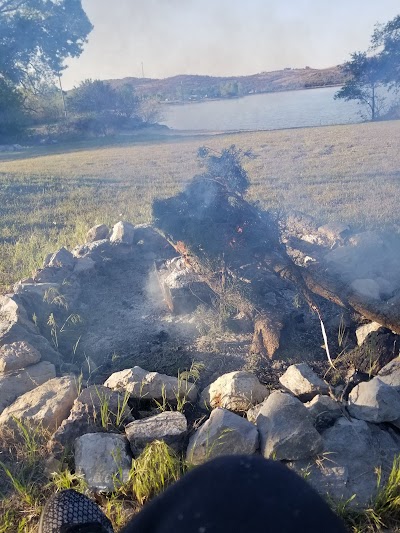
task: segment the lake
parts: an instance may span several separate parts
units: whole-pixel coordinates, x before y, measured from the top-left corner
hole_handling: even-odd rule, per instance
[[[163,123],[173,129],[199,131],[213,131],[266,130],[362,122],[358,113],[360,109],[356,102],[345,102],[341,100],[334,100],[334,95],[339,88],[324,88],[251,95],[242,98],[192,103],[181,105],[166,105],[163,111],[164,118]]]

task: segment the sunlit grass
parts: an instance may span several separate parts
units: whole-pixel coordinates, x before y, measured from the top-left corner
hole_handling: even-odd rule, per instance
[[[72,246],[82,241],[87,228],[98,223],[112,224],[122,218],[138,223],[151,222],[151,205],[154,198],[174,195],[199,169],[196,159],[197,148],[205,144],[216,150],[235,144],[242,149],[252,149],[256,158],[245,163],[251,180],[249,196],[259,201],[262,208],[295,209],[311,214],[322,222],[337,220],[346,222],[358,229],[393,229],[400,232],[400,216],[398,208],[400,186],[399,121],[379,123],[232,134],[204,137],[167,137],[163,140],[113,139],[67,146],[39,147],[20,154],[0,156],[0,286],[4,286],[30,273],[40,262],[46,253],[62,245]]]

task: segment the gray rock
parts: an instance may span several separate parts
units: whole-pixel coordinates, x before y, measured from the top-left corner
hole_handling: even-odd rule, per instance
[[[33,283],[25,283],[19,282],[14,285],[14,293],[21,296],[25,297],[38,296],[43,300],[45,296],[48,291],[53,289],[59,291],[60,283],[45,282],[41,283],[31,282]],[[61,269],[63,272],[65,270]]]
[[[110,239],[110,242],[114,243],[118,243],[122,244],[131,245],[133,244],[135,227],[128,222],[120,221],[114,225]]]
[[[278,460],[296,460],[315,456],[322,448],[322,441],[321,437],[313,425],[313,420],[306,408],[298,399],[288,394],[277,391],[271,394],[262,407],[257,418],[257,425],[259,430],[261,442],[261,451],[265,458],[274,458]]]
[[[89,489],[94,491],[111,492],[115,490],[119,483],[123,483],[128,481],[132,460],[127,439],[123,435],[104,433],[95,433],[93,434],[86,434],[78,438],[75,442],[75,467],[76,473],[83,476],[88,485]]]
[[[399,437],[392,431],[381,430],[378,426],[354,419],[339,418],[334,426],[323,432],[324,450],[317,465],[313,465],[310,471],[310,481],[321,494],[329,493],[336,499],[345,501],[355,495],[353,504],[364,506],[368,504],[376,492],[377,486],[376,468],[382,467],[382,483],[385,483],[394,458],[400,451]],[[326,478],[325,473],[326,467],[328,471],[333,468],[337,469],[337,478],[335,483]]]
[[[107,239],[110,232],[108,226],[104,224],[99,224],[101,225],[96,225],[89,229],[89,230],[86,235],[86,242],[93,242],[102,240]]]
[[[176,257],[157,265],[157,275],[164,299],[170,311],[176,314],[186,314],[191,313],[196,310],[199,305],[203,304],[211,304],[211,297],[212,293],[209,287],[198,274],[188,267],[182,257]]]
[[[354,388],[349,395],[348,406],[348,410],[351,416],[358,419],[376,423],[386,422],[390,422],[399,418],[400,408],[400,396],[396,389],[386,384],[378,378],[374,378],[370,381],[361,383]]]
[[[321,431],[333,425],[336,420],[342,416],[342,411],[340,405],[334,400],[330,396],[318,395],[309,402],[304,405],[314,420],[314,424],[317,430]]]
[[[77,258],[76,263],[74,268],[74,272],[75,274],[79,274],[91,272],[94,270],[95,266],[95,262],[91,257],[87,256],[83,257],[81,257]]]
[[[105,260],[109,259],[112,254],[112,248],[109,239],[103,239],[105,240],[96,241],[91,243],[87,243],[76,247],[72,250],[73,255],[77,258],[82,257],[90,257],[95,263],[99,263]]]
[[[56,365],[61,363],[61,357],[59,353],[54,350],[46,338],[39,334],[38,330],[32,321],[28,317],[26,310],[22,304],[18,295],[11,296],[0,296],[0,345],[11,344],[24,341],[28,343],[40,352],[42,359],[51,362]]]
[[[379,371],[378,376],[381,381],[395,388],[400,393],[400,357],[396,357],[398,358],[394,359],[386,365]]]
[[[118,429],[122,430],[124,426],[134,420],[129,407],[126,403],[124,396],[101,385],[93,385],[83,390],[75,401],[68,417],[61,424],[50,440],[48,448],[55,458],[61,458],[65,452],[74,443],[75,439],[87,433],[104,432],[111,430]]]
[[[43,284],[46,283],[60,284],[71,275],[70,269],[61,267],[50,267],[50,266],[42,269],[38,269],[33,277],[33,283]],[[28,286],[30,283],[24,283],[22,285]]]
[[[0,349],[0,373],[3,373],[21,369],[39,362],[41,358],[40,352],[26,342],[22,341],[4,345]]]
[[[178,380],[177,378],[155,372],[150,372],[137,366],[112,374],[106,381],[104,385],[114,390],[124,391],[128,390],[132,398],[141,399],[162,399],[163,395],[167,401],[176,401],[177,396],[181,398],[185,397],[192,402],[196,400],[198,392],[197,387],[193,384],[185,380]]]
[[[220,456],[226,455],[249,454],[255,453],[259,445],[259,438],[257,428],[252,424],[243,418],[225,409],[218,408],[213,410],[210,417],[192,436],[189,441],[186,456],[188,462],[195,465],[203,463],[210,459]]]
[[[56,376],[55,368],[53,364],[44,361],[33,365],[25,369],[6,374],[0,375],[0,414],[6,407],[10,406],[19,397],[41,385]]]
[[[178,452],[182,451],[184,441],[187,431],[187,421],[184,415],[178,412],[167,411],[157,415],[140,420],[136,420],[132,422],[125,427],[125,431],[132,451],[135,456],[140,454],[148,444],[155,440],[159,440],[163,441],[174,450]]]
[[[200,406],[213,408],[220,407],[234,411],[238,411],[242,412],[247,411],[250,407],[262,402],[269,394],[268,388],[260,383],[258,379],[255,375],[248,372],[240,371],[235,371],[223,375],[202,391],[200,398]]]
[[[68,251],[65,247],[63,247],[52,255],[49,260],[46,266],[53,267],[65,267],[71,269],[74,267],[75,259],[72,254],[72,253]]]
[[[291,365],[279,379],[282,386],[304,401],[310,400],[315,396],[319,394],[329,394],[329,387],[327,383],[317,376],[313,370],[305,363],[301,363],[299,364]]]
[[[268,396],[263,402],[252,407],[247,411],[246,416],[248,421],[256,425],[256,421],[259,413],[264,404],[268,398]]]
[[[40,424],[44,427],[54,431],[58,428],[62,421],[68,417],[73,404],[77,396],[76,380],[75,376],[67,376],[59,378],[54,378],[19,397],[15,402],[5,409],[0,416],[0,425],[13,425],[12,417],[25,421]]]
[[[382,327],[383,326],[376,322],[371,322],[369,323],[364,325],[357,328],[356,333],[357,343],[360,347],[368,335],[372,332],[376,331]]]

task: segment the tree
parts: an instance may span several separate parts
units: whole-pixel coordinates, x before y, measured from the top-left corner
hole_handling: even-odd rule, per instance
[[[351,60],[344,65],[343,71],[349,77],[345,84],[335,95],[335,99],[343,99],[347,101],[355,100],[368,109],[369,119],[374,120],[378,118],[383,110],[386,100],[382,90],[384,85],[384,76],[386,69],[384,62],[380,56],[368,56],[366,52],[356,52],[351,55]]]
[[[21,128],[23,119],[23,99],[21,94],[9,83],[0,77],[0,142],[6,141],[18,134]]]
[[[87,79],[80,83],[79,87],[75,87],[68,98],[68,106],[74,111],[78,113],[101,113],[105,111],[110,111],[115,109],[117,96],[115,90],[107,83],[100,80],[95,80]]]
[[[81,53],[87,37],[92,27],[81,5],[81,0],[0,0],[0,76],[16,85],[21,85],[32,88],[37,80],[43,80],[46,76],[60,73],[65,68],[64,60],[69,57],[78,57]]]
[[[379,53],[384,69],[383,75],[385,83],[389,85],[400,85],[400,14],[394,18],[394,19],[383,25],[377,25],[372,37],[372,49]]]
[[[400,86],[400,14],[384,25],[376,25],[371,40],[371,45],[368,52],[356,52],[351,55],[351,60],[344,65],[343,69],[348,78],[344,86],[336,93],[335,98],[358,101],[368,109],[369,118],[373,120],[378,119],[386,108],[385,103],[387,91]]]
[[[139,104],[140,100],[134,90],[130,85],[126,84],[116,90],[116,110],[117,114],[128,119],[137,118],[138,113],[139,109]]]

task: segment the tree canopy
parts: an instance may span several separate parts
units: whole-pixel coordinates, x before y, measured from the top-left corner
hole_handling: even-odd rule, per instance
[[[82,51],[88,35],[93,28],[82,7],[81,0],[0,0],[0,74],[2,78],[17,85],[29,86],[44,78],[49,74],[60,73],[64,68],[64,60],[69,57],[78,57]]]
[[[393,19],[384,25],[377,25],[371,39],[371,45],[368,51],[352,53],[351,60],[343,65],[343,70],[348,78],[344,86],[336,93],[335,98],[347,100],[356,100],[368,110],[369,118],[373,120],[379,118],[384,110],[387,91],[400,86],[400,14]]]

